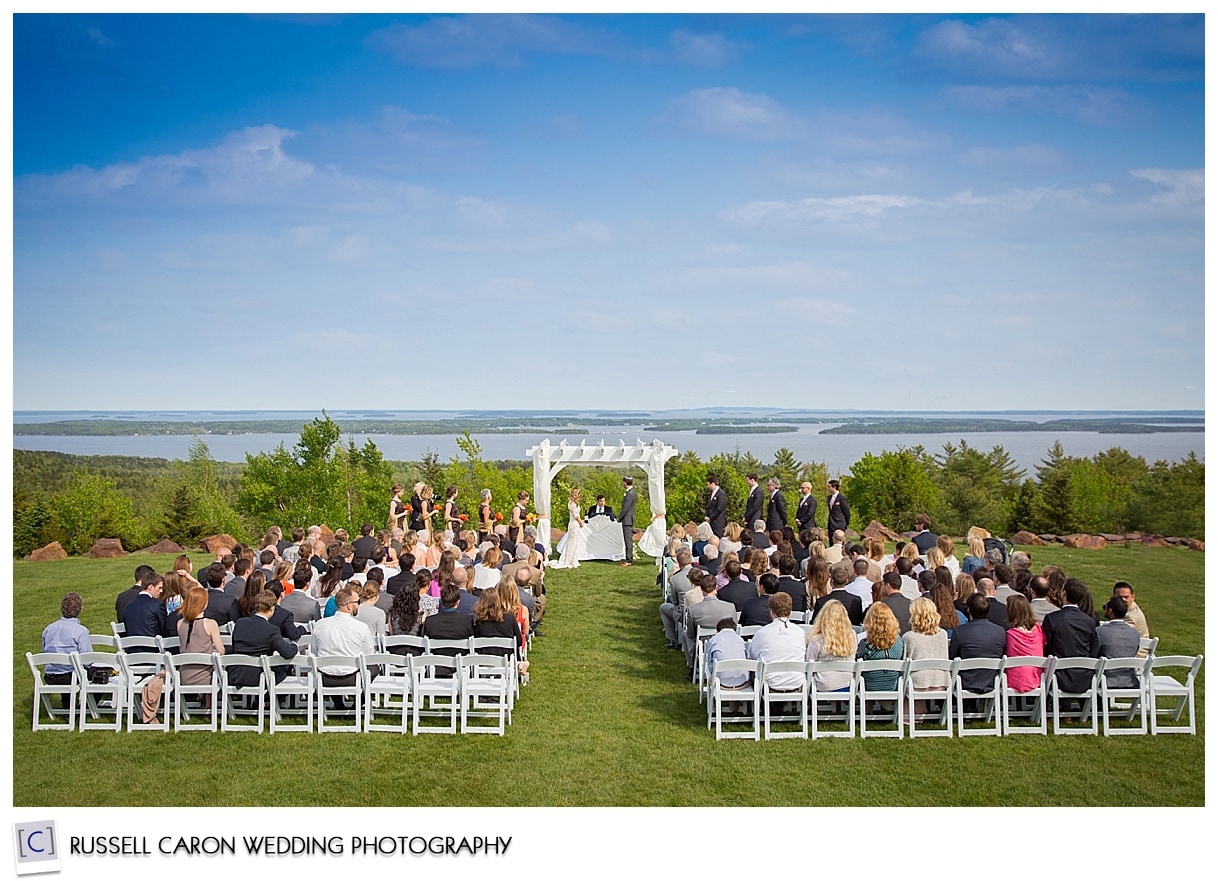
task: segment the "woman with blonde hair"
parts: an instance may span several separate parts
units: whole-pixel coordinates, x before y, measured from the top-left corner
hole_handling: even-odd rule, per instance
[[[827,556],[826,549],[823,542],[819,540],[813,540],[808,547],[808,555],[809,560],[817,558],[827,561]]]
[[[976,592],[976,584],[973,576],[962,573],[955,579],[955,592],[954,605],[958,611],[967,616],[967,601],[969,596]]]
[[[805,657],[806,661],[833,660],[853,660],[859,644],[845,608],[838,600],[831,600],[823,606],[807,639]],[[813,679],[817,691],[848,691],[852,673],[848,671],[815,672]]]
[[[925,560],[926,564],[925,568],[933,570],[939,567],[945,565],[945,558],[941,549],[936,545],[931,547],[927,550]]]
[[[985,567],[985,550],[983,537],[973,534],[973,529],[970,529],[967,541],[968,552],[960,564],[960,573],[971,575],[978,569]]]
[[[871,603],[864,616],[863,624],[865,635],[856,652],[856,658],[863,660],[901,660],[904,656],[904,643],[901,637],[898,622],[892,611],[885,603]],[[868,691],[896,691],[900,676],[899,671],[880,671],[864,672],[863,679]]]
[[[913,573],[915,577],[925,566],[924,561],[920,556],[918,548],[914,542],[908,541],[904,545],[898,555],[909,560],[913,566]]]
[[[759,549],[755,549],[750,553],[749,560],[749,570],[751,574],[751,579],[754,583],[758,583],[761,576],[769,572],[771,567],[769,555],[763,550]]]
[[[739,555],[735,552],[728,552],[722,556],[718,572],[715,576],[716,588],[721,588],[728,583],[729,577],[726,572],[729,562],[733,562],[740,566]]]
[[[413,530],[407,530],[402,539],[402,547],[399,555],[399,559],[406,554],[409,554],[416,559],[414,569],[425,564],[420,558],[419,543],[418,533]]]
[[[498,546],[491,545],[482,556],[481,561],[473,567],[474,580],[473,587],[477,590],[483,590],[498,585],[501,575],[500,567],[504,556]]]
[[[436,530],[427,534],[427,545],[422,551],[422,564],[433,570],[439,566],[440,559],[446,549],[443,531]]]
[[[911,660],[932,659],[948,659],[948,634],[940,627],[940,614],[934,603],[928,597],[919,597],[910,604],[910,630],[904,634],[905,652],[904,657]],[[947,671],[925,670],[911,673],[912,684],[915,691],[941,690],[949,685],[949,675]],[[915,712],[920,714],[927,711],[926,701],[916,701]]]
[[[530,622],[528,609],[521,603],[519,591],[512,576],[506,576],[501,579],[497,589],[504,614],[513,617],[519,624],[521,636],[521,650],[525,649],[527,645],[527,636],[529,632]]]
[[[727,522],[723,535],[720,540],[720,553],[733,552],[739,552],[742,546],[740,538],[742,531],[741,525],[735,521]]]
[[[954,556],[954,543],[952,539],[945,535],[940,535],[937,540],[937,547],[943,556],[943,563],[952,573],[953,577],[960,575],[961,567],[960,561]]]
[[[271,581],[279,583],[282,587],[284,593],[290,593],[294,588],[293,575],[294,567],[294,563],[280,559],[275,565],[272,576]]]

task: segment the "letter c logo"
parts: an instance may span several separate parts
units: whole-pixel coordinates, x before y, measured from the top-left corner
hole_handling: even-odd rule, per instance
[[[35,847],[32,842],[35,836],[41,836],[44,834],[43,830],[34,830],[27,834],[26,839],[26,846],[31,852],[38,853],[45,853],[44,849],[39,847]]]

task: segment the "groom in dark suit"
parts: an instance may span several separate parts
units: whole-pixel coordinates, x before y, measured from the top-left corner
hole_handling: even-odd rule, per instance
[[[633,531],[636,503],[636,495],[633,485],[633,478],[627,475],[623,480],[625,491],[620,508],[620,521],[622,525],[625,550],[625,560],[618,565],[625,566],[631,566],[633,562]]]

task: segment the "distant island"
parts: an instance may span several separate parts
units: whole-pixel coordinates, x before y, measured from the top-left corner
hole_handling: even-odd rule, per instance
[[[1062,411],[1063,417],[1035,420],[1028,411],[1013,411],[1008,419],[993,415],[1003,411],[982,411],[941,416],[879,413],[861,414],[857,411],[731,411],[706,409],[647,413],[490,411],[456,412],[452,417],[432,412],[413,419],[401,412],[357,411],[334,415],[345,433],[369,435],[423,435],[454,436],[466,431],[477,434],[538,434],[585,435],[608,428],[648,434],[688,431],[703,435],[734,435],[796,433],[803,426],[823,426],[822,435],[886,435],[1009,432],[1093,432],[1105,434],[1204,433],[1204,413],[1127,411],[1123,413]],[[122,436],[296,434],[313,416],[286,418],[272,411],[251,412],[247,419],[190,417],[233,416],[237,413],[181,413],[184,418],[168,419],[147,411],[140,413],[98,413],[89,418],[18,422],[23,413],[15,413],[14,436]],[[1043,418],[1052,412],[1033,414]]]

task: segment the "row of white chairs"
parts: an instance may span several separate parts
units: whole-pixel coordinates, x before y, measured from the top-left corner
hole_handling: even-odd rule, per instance
[[[854,737],[856,723],[860,737],[942,737],[982,735],[1047,734],[1050,716],[1054,734],[1099,734],[1101,722],[1104,735],[1178,733],[1196,734],[1194,683],[1204,657],[1199,655],[1109,659],[1004,657],[1000,659],[851,660],[770,662],[736,659],[716,662],[708,675],[707,727],[715,730],[716,738],[787,738]],[[1006,673],[1018,669],[1037,669],[1041,674],[1036,689],[1020,692],[1011,687]],[[992,671],[992,687],[979,693],[965,689],[961,674],[973,671]],[[912,674],[927,671],[945,673],[947,687],[916,691]],[[817,675],[849,674],[849,686],[841,691],[817,690]],[[1063,689],[1056,674],[1076,670],[1090,683],[1078,693]],[[868,690],[867,674],[895,674],[898,683],[894,690]],[[800,686],[788,690],[772,689],[767,677],[799,673]],[[1111,686],[1105,673],[1132,673],[1139,685],[1129,688]],[[751,677],[742,688],[723,685],[723,676],[735,679],[742,673]],[[744,708],[740,715],[725,715],[724,706],[734,704]],[[798,725],[794,730],[774,731],[774,724]],[[1186,671],[1181,678],[1161,672],[1170,668]],[[1114,719],[1132,723],[1137,716],[1138,725],[1114,725]],[[724,725],[748,726],[743,730],[724,730]],[[1188,725],[1178,724],[1187,707]],[[825,722],[842,726],[826,730]]]
[[[177,653],[180,647],[179,637],[139,637],[113,636],[90,633],[90,641],[94,650],[112,650],[118,652],[167,652]],[[467,644],[467,640],[459,640],[453,643],[411,635],[384,635],[374,634],[375,651],[380,652],[392,651],[396,648],[402,648],[411,654],[422,654],[430,651],[431,646],[444,646],[455,649]],[[296,642],[301,651],[315,651],[315,644],[312,633],[312,627],[307,627],[305,632]],[[231,628],[230,624],[227,630],[221,629],[221,640],[227,651],[232,648]],[[527,660],[527,647],[517,647],[517,660]],[[490,638],[474,637],[475,642],[471,651],[475,651],[482,640]]]
[[[473,638],[453,641],[431,640],[422,654],[399,654],[387,651],[353,657],[309,654],[291,658],[159,652],[26,653],[34,683],[32,730],[121,730],[125,720],[127,731],[183,729],[263,731],[307,730],[328,731],[379,731],[457,733],[459,719],[460,731],[504,734],[520,690],[513,639]],[[156,723],[142,723],[141,695],[145,682],[163,671],[165,675]],[[320,672],[321,668],[346,667],[359,670],[353,685],[326,685]],[[73,679],[65,684],[48,683],[43,673],[47,664],[70,665]],[[258,684],[245,686],[232,683],[228,673],[234,667],[254,668]],[[183,667],[210,667],[210,680],[199,685],[184,682]],[[351,707],[327,710],[327,700],[349,702]],[[443,725],[422,724],[425,717],[445,720]],[[94,682],[89,673],[94,670],[107,671]],[[55,706],[58,696],[66,698],[68,707]],[[283,668],[288,674],[277,682],[275,672]]]

